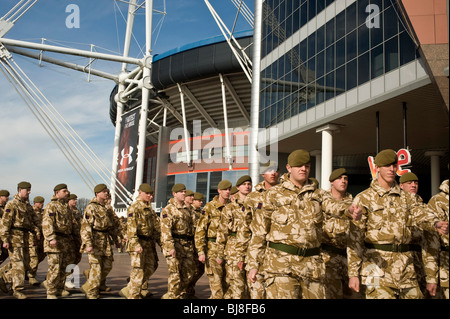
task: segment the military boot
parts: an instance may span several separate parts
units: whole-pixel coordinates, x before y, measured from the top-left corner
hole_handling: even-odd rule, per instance
[[[128,299],[129,295],[129,291],[127,286],[123,288],[119,291],[119,295],[127,299]]]
[[[55,295],[49,294],[47,295],[47,299],[57,299],[59,298]]]
[[[21,292],[19,291],[15,291],[14,290],[13,295],[16,299],[27,299],[27,296]]]
[[[36,286],[40,285],[40,283],[37,279],[33,277],[29,277],[28,282],[31,285]]]

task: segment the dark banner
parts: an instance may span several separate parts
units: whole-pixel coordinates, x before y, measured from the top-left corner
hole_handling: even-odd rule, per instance
[[[136,172],[137,146],[138,140],[139,114],[140,108],[136,108],[136,109],[122,116],[121,129],[119,147],[117,171],[117,178],[123,186],[123,188],[120,184],[116,185],[116,193],[114,207],[117,208],[126,208],[126,205],[123,199],[126,192],[122,189],[124,188],[130,193],[134,192]]]

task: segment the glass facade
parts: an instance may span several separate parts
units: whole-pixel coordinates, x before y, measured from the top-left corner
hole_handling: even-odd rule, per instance
[[[342,6],[342,0],[333,1],[327,0],[266,0],[263,4],[262,48],[262,59],[278,50],[277,58],[261,71],[261,98],[259,122],[260,127],[270,127],[293,116],[339,95],[414,60],[418,55],[415,45],[398,14],[399,10],[395,1],[389,0],[357,0],[337,12],[338,4]],[[318,16],[331,5],[336,5],[336,14],[331,17],[322,14],[319,20]],[[307,23],[314,19],[314,27]]]

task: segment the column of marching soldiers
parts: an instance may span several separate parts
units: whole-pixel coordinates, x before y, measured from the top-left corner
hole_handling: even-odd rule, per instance
[[[90,268],[84,272],[87,279],[80,289],[90,299],[99,298],[100,291],[107,290],[106,278],[113,266],[113,246],[120,247],[122,242],[130,256],[131,270],[128,284],[118,293],[127,299],[141,299],[149,294],[148,281],[158,267],[157,244],[161,249],[168,265],[168,288],[162,299],[195,299],[195,286],[200,277],[207,273],[212,299],[338,299],[394,299],[449,298],[449,179],[443,181],[438,192],[425,204],[418,194],[418,178],[413,172],[405,173],[396,181],[397,153],[389,149],[379,152],[374,160],[377,173],[368,188],[354,197],[346,191],[349,182],[346,168],[334,169],[329,178],[331,189],[321,190],[316,179],[309,177],[311,167],[309,151],[299,149],[289,155],[285,173],[281,178],[277,163],[269,162],[261,169],[263,181],[254,186],[249,175],[241,176],[234,186],[227,180],[219,181],[217,196],[203,206],[203,194],[186,190],[185,184],[174,184],[171,198],[159,217],[151,208],[153,190],[149,184],[141,184],[137,198],[127,211],[126,225],[122,223],[111,208],[109,191],[106,185],[100,184],[94,188],[95,196],[82,214],[76,209],[76,195],[70,194],[65,183],[55,186],[53,199],[43,208],[44,198],[34,197],[34,208],[29,204],[30,182],[18,183],[18,193],[8,203],[9,191],[0,190],[0,236],[2,247],[1,263],[10,258],[0,271],[0,289],[6,293],[11,291],[16,298],[26,298],[24,292],[26,276],[30,285],[41,284],[35,278],[38,265],[47,255],[49,268],[43,284],[47,291],[47,298],[53,299],[71,294],[65,288],[73,288],[69,266],[79,264],[83,252],[87,254]]]

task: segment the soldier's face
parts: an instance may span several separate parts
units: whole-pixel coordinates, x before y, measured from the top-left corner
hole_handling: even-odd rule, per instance
[[[203,200],[193,200],[193,201],[192,205],[196,208],[201,208],[203,203]]]
[[[109,197],[109,193],[107,189],[104,190],[96,194],[97,199],[101,201],[105,202],[107,201]]]
[[[186,197],[186,190],[182,190],[184,191],[175,192],[177,193],[173,192],[174,199],[180,202],[184,202]]]
[[[0,196],[0,205],[5,205],[7,202],[9,198],[8,196]]]
[[[347,190],[348,184],[348,176],[346,175],[341,175],[340,177],[334,180],[331,184],[331,186],[339,192],[344,192]]]
[[[148,193],[141,191],[139,191],[139,195],[140,199],[144,201],[145,202],[151,202],[151,201],[153,197],[152,193]]]
[[[230,197],[230,190],[231,190],[229,187],[228,189],[220,190],[220,189],[218,190],[219,196],[220,196],[224,199],[229,199]]]
[[[238,188],[239,192],[244,195],[246,196],[247,195],[251,192],[252,188],[252,183],[247,181],[247,182],[242,183]]]
[[[42,209],[44,205],[44,203],[34,203],[34,206],[38,209]]]
[[[18,190],[18,194],[21,199],[28,199],[31,192],[31,188],[25,189],[23,189],[19,188]]]
[[[185,202],[188,206],[189,205],[193,203],[193,194],[192,196],[190,195],[191,196],[186,196],[185,198]]]
[[[74,207],[75,207],[77,203],[77,199],[70,199],[68,202],[69,206]]]
[[[55,196],[59,199],[64,199],[68,197],[69,191],[66,189],[62,189],[60,190],[59,190],[55,192]]]
[[[306,165],[291,167],[288,163],[287,166],[288,171],[290,174],[290,178],[299,183],[303,184],[308,180],[310,172],[311,167],[310,163],[304,164]]]
[[[393,183],[395,180],[397,168],[397,166],[396,164],[392,164],[388,166],[378,167],[378,170],[379,178],[389,184]]]
[[[405,191],[408,192],[415,194],[419,193],[418,192],[418,181],[407,181],[409,182],[402,183],[400,184],[400,188]]]
[[[279,175],[280,177],[279,171],[274,170],[270,170],[272,171],[269,171],[264,174],[263,173],[263,178],[265,182],[272,186],[276,185],[278,183]]]

